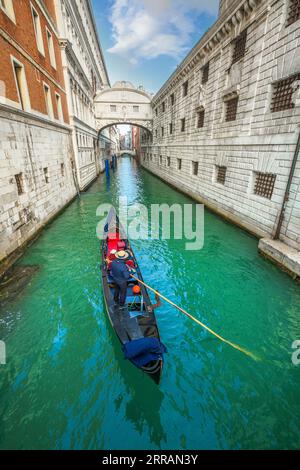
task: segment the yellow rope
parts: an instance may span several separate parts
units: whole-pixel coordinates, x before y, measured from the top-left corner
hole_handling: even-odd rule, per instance
[[[190,318],[195,322],[200,325],[209,332],[223,342],[238,350],[248,356],[257,361],[260,360],[259,358],[249,351],[227,340],[215,332],[199,320],[180,307],[160,293],[142,281],[132,274],[131,275],[132,277],[147,288],[159,296],[184,314]]]

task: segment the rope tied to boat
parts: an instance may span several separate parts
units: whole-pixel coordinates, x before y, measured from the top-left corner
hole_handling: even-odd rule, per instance
[[[260,358],[253,354],[253,353],[226,339],[214,331],[202,322],[180,307],[172,301],[135,276],[131,273],[131,277],[141,284],[145,286],[145,287],[153,292],[178,310],[198,324],[214,336],[223,342],[227,344],[233,348],[250,357],[256,361],[260,360]]]

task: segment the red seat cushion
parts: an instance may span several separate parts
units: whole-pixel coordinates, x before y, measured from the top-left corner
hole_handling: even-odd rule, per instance
[[[107,241],[108,255],[110,255],[110,253],[113,249],[114,250],[118,251],[118,243],[120,242],[120,238],[119,233],[109,233],[107,237]]]

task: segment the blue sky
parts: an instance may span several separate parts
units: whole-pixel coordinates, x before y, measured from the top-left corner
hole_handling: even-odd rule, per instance
[[[216,19],[219,0],[93,0],[94,12],[111,84],[118,80],[124,80],[131,81],[135,86],[142,85],[151,93],[157,92],[187,53]]]

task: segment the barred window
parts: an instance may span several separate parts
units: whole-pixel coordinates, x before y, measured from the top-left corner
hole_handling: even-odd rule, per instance
[[[185,130],[185,118],[182,118],[181,121],[181,132],[184,132]]]
[[[61,163],[60,167],[61,169],[61,176],[63,176],[64,178],[65,174],[65,168],[64,163]]]
[[[161,136],[164,137],[164,128],[162,125],[161,130]]]
[[[181,170],[182,166],[182,159],[179,159],[178,157],[177,162],[177,169],[180,170]]]
[[[198,171],[199,163],[194,161],[192,161],[192,174],[196,176],[198,175]]]
[[[158,109],[156,107],[155,111],[156,117],[158,114]]]
[[[204,124],[205,110],[203,109],[197,112],[197,128],[203,128],[204,126]]]
[[[167,166],[170,167],[170,157],[167,157]]]
[[[226,102],[226,121],[232,121],[236,120],[237,112],[239,98],[238,96],[231,99]]]
[[[300,0],[289,0],[288,14],[287,19],[287,26],[288,26],[296,21],[300,19]]]
[[[209,74],[209,63],[207,63],[202,69],[202,78],[201,83],[204,84],[208,82]]]
[[[162,112],[165,112],[165,100],[162,104]]]
[[[155,129],[155,133],[156,139],[158,136],[158,131],[159,130]]]
[[[273,192],[276,179],[276,175],[271,173],[255,172],[254,193],[255,194],[266,198],[271,199]]]
[[[159,160],[159,164],[162,165],[162,155],[160,155]]]
[[[232,60],[232,64],[236,63],[237,62],[242,58],[244,57],[246,49],[247,35],[247,29],[246,29],[235,39],[234,44]]]
[[[170,136],[173,132],[173,123],[170,123],[169,126],[169,130]]]
[[[48,184],[49,182],[49,176],[48,169],[47,167],[43,169],[45,182],[46,183]]]
[[[219,183],[224,185],[225,184],[227,168],[228,167],[224,166],[217,165],[216,168],[216,181]]]
[[[24,192],[23,181],[23,177],[22,173],[18,173],[20,174],[16,174],[15,176],[16,186],[17,184],[18,195],[22,195]]]
[[[188,93],[188,81],[186,81],[183,85],[183,97],[186,97]]]
[[[173,106],[175,102],[175,96],[173,92],[170,96],[171,105]]]
[[[296,89],[299,88],[299,85],[295,86],[291,85],[297,80],[300,80],[300,73],[299,73],[285,79],[279,81],[273,84],[273,93],[271,103],[271,112],[275,112],[283,110],[288,109],[294,108],[295,105],[293,101],[293,95]]]

